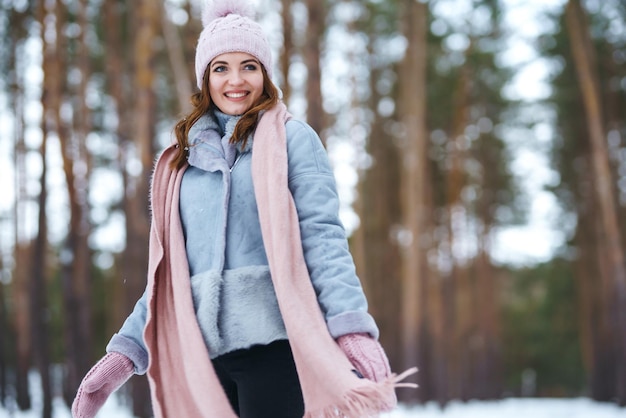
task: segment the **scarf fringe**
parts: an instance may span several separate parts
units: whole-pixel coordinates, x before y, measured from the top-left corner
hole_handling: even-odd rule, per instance
[[[398,375],[394,374],[393,373],[391,377],[395,388],[399,387],[416,388],[419,386],[417,384],[408,382],[400,383],[409,376],[418,372],[418,367],[412,367]]]
[[[400,387],[416,388],[418,384],[405,382],[401,383],[402,380],[418,371],[416,366],[405,371],[399,375],[393,374],[383,381],[373,385],[362,386],[349,391],[341,397],[335,405],[331,405],[315,411],[306,412],[303,418],[373,418],[378,417],[380,413],[391,411],[395,406],[397,402],[395,395],[395,388]]]

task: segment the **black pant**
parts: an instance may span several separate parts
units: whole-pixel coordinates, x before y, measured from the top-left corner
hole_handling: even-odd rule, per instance
[[[289,343],[285,340],[280,340],[267,345],[254,346],[248,349],[237,350],[218,357],[213,360],[213,365],[224,390],[235,412],[242,418],[301,418],[304,414],[304,406],[301,389]]]

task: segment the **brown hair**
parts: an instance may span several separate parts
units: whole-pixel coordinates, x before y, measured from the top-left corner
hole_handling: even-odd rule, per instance
[[[211,111],[215,106],[210,97],[209,90],[209,71],[207,66],[202,83],[202,90],[196,93],[191,96],[191,102],[193,106],[193,110],[185,117],[177,123],[174,129],[177,141],[177,154],[171,165],[171,169],[179,169],[186,163],[188,154],[189,140],[188,136],[191,128],[202,116]],[[261,112],[270,109],[279,102],[279,92],[277,88],[270,79],[264,67],[260,66],[263,76],[263,93],[255,104],[247,111],[242,116],[236,124],[230,143],[237,144],[241,144],[242,149],[246,146],[248,139],[255,129]]]

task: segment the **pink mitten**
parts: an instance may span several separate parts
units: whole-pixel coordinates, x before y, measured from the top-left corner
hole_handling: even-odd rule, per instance
[[[354,333],[341,336],[337,340],[338,344],[350,361],[362,375],[366,378],[376,382],[382,381],[391,374],[389,362],[387,357],[380,343],[366,333]]]
[[[119,353],[113,352],[107,354],[87,373],[78,389],[77,394],[72,405],[72,418],[93,418],[111,394],[125,383],[134,373],[134,366],[131,360],[127,357]]]

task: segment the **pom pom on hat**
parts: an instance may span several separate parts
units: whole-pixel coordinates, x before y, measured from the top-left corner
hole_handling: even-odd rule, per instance
[[[211,22],[216,19],[224,17],[230,14],[234,14],[252,19],[255,19],[255,12],[252,6],[248,3],[236,0],[214,0],[212,4],[207,4],[202,13],[202,20],[203,26],[207,26]]]
[[[233,52],[245,52],[257,58],[264,67],[270,78],[272,77],[272,62],[270,45],[260,25],[254,21],[254,11],[248,0],[214,0],[206,4],[202,14],[202,20],[204,28],[200,35],[196,51],[195,66],[197,85],[201,90],[203,78],[206,68],[215,57],[224,53]]]

